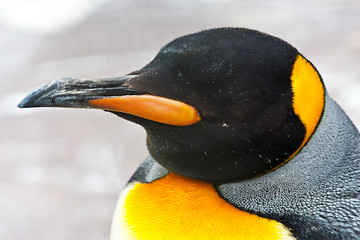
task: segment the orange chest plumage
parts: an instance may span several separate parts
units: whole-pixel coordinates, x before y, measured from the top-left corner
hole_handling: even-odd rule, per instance
[[[285,226],[274,220],[262,218],[256,215],[241,211],[227,202],[218,195],[212,184],[201,181],[191,179],[170,173],[166,176],[151,183],[134,183],[129,185],[121,195],[114,216],[112,228],[112,240],[126,239],[231,239],[257,240],[262,239],[293,239],[290,233]]]

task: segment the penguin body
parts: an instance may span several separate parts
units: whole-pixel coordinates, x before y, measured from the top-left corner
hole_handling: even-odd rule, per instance
[[[253,30],[238,28],[221,28],[204,31],[178,38],[166,45],[148,65],[123,77],[89,80],[64,79],[43,85],[20,103],[20,107],[68,107],[104,109],[143,126],[147,133],[147,146],[151,155],[137,170],[120,196],[114,216],[111,234],[111,240],[128,239],[263,239],[272,240],[299,239],[360,239],[360,134],[342,110],[328,95],[319,74],[313,65],[289,44],[277,38]]]

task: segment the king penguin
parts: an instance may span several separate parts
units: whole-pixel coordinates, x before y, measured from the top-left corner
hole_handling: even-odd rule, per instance
[[[360,239],[360,140],[358,131],[340,107],[329,97],[320,75],[313,65],[296,49],[281,39],[253,30],[242,28],[220,28],[207,30],[177,38],[163,47],[151,62],[141,69],[121,77],[94,79],[81,79],[65,78],[43,85],[23,100],[18,107],[62,107],[103,109],[143,126],[147,134],[147,147],[150,155],[139,167],[121,193],[114,214],[111,232],[111,240],[129,239],[144,240],[214,239],[259,240],[311,239],[320,240]]]

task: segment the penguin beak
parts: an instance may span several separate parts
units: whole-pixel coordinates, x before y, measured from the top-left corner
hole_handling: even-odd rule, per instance
[[[185,103],[180,101],[153,95],[127,87],[125,82],[139,75],[127,75],[115,78],[87,79],[78,79],[66,78],[58,80],[42,85],[36,90],[21,101],[18,107],[22,108],[39,107],[53,107],[80,108],[99,109],[130,114],[139,117],[153,121],[175,126],[188,126],[196,123],[201,120],[200,116],[195,108]]]

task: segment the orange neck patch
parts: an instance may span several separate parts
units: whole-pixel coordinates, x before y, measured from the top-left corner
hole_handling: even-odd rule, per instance
[[[291,78],[291,83],[293,94],[293,102],[292,104],[295,114],[299,117],[305,128],[305,135],[303,141],[297,150],[285,161],[271,170],[272,172],[286,163],[299,153],[303,147],[308,141],[314,132],[321,118],[325,103],[325,90],[320,76],[317,71],[310,62],[300,55],[298,55],[293,67]]]
[[[291,79],[291,83],[294,96],[293,99],[293,106],[295,114],[299,117],[301,121],[304,125],[306,130],[305,137],[301,145],[297,151],[293,155],[297,154],[300,150],[306,143],[314,132],[317,125],[320,120],[323,111],[325,98],[325,92],[323,84],[319,75],[315,68],[311,65],[312,64],[300,55],[299,54],[294,64]]]
[[[192,239],[196,240],[207,239],[233,239],[254,240],[265,239],[269,240],[290,239],[294,239],[288,229],[280,223],[274,220],[267,219],[239,210],[227,202],[217,194],[212,184],[205,182],[184,177],[171,173],[165,177],[148,184],[140,183],[134,183],[127,187],[121,195],[114,216],[111,238],[112,240],[139,239],[149,240],[170,239],[174,240],[181,239]]]
[[[291,79],[291,83],[293,94],[293,103],[292,103],[295,114],[298,116],[305,127],[305,136],[303,141],[299,147],[288,159],[278,166],[271,170],[272,171],[278,168],[283,165],[297,155],[303,147],[308,141],[315,130],[319,122],[324,108],[325,102],[325,89],[320,76],[316,70],[309,61],[300,55],[298,55],[296,60],[294,64]]]

